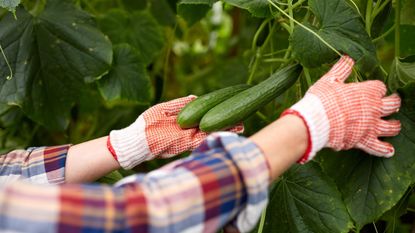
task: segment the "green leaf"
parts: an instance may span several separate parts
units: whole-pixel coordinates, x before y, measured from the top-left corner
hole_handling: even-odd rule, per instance
[[[396,58],[394,59],[388,79],[388,85],[391,90],[394,91],[410,82],[415,82],[415,56],[410,56],[412,57],[404,58],[405,59]]]
[[[348,54],[358,63],[360,70],[364,73],[371,73],[377,64],[375,47],[366,32],[362,21],[357,11],[347,4],[345,0],[309,0],[309,5],[312,11],[319,21],[319,26],[317,27],[307,24],[307,26],[340,52]],[[297,25],[294,30],[291,39],[294,57],[300,61],[305,67],[317,67],[332,61],[337,57],[336,53],[328,48],[319,38]]]
[[[267,0],[257,0],[253,1],[251,0],[223,0],[223,2],[224,2],[249,11],[253,16],[258,17],[264,18],[267,17],[272,16],[271,8]]]
[[[197,22],[201,19],[206,16],[206,14],[211,8],[213,4],[217,0],[181,0],[177,5],[177,12],[182,18],[186,20],[189,25],[190,26]]]
[[[152,87],[149,78],[147,74],[145,65],[141,62],[139,52],[127,44],[122,44],[120,45],[114,46],[114,52],[113,65],[109,73],[100,80],[99,81],[99,87],[103,96],[107,101],[120,100],[126,100],[148,104],[152,98]]]
[[[91,16],[80,10],[72,4],[66,1],[50,0],[46,5],[44,11],[36,17],[32,16],[22,8],[17,9],[17,20],[8,15],[0,23],[0,38],[5,52],[14,72],[14,77],[10,80],[4,79],[9,74],[4,59],[0,59],[0,102],[20,106],[29,117],[50,129],[62,130],[67,127],[69,120],[69,111],[77,99],[78,94],[83,91],[85,81],[93,81],[106,74],[112,61],[112,47],[110,42],[95,26]]]
[[[340,194],[332,180],[324,174],[316,162],[311,162],[306,165],[295,165],[281,177],[272,190],[270,202],[267,209],[267,215],[264,228],[264,232],[300,233],[309,232],[321,233],[344,232],[348,232],[352,224]]]
[[[391,209],[384,213],[381,219],[396,224],[395,222],[399,221],[399,217],[407,213],[407,209],[411,196],[411,195],[413,192],[413,188],[409,188],[403,196],[395,206]]]
[[[0,7],[4,8],[11,12],[15,13],[17,6],[19,5],[21,1],[19,0],[0,0]]]
[[[118,181],[122,179],[124,176],[117,170],[115,170],[103,177],[98,180],[97,182],[106,184],[110,184],[110,185],[114,184]]]
[[[415,25],[415,16],[414,12],[415,6],[415,1],[411,0],[402,0],[401,7],[402,5],[401,14],[401,24]]]
[[[164,44],[164,37],[162,29],[152,15],[146,11],[135,11],[131,13],[118,9],[111,10],[98,20],[99,25],[105,34],[106,33],[114,44],[124,43],[128,43],[136,48],[140,52],[142,59],[145,64],[151,63],[160,52]]]
[[[400,46],[401,56],[407,56],[415,54],[415,39],[414,41],[415,35],[415,25],[401,25],[400,28],[400,35],[401,38],[400,43],[401,43]]]
[[[415,178],[415,170],[414,166],[415,160],[413,153],[415,150],[415,83],[411,83],[399,91],[403,102],[400,112],[392,117],[400,120],[402,125],[402,130],[399,136],[387,139],[387,141],[393,144],[395,148],[395,157],[388,159],[375,157],[356,150],[337,152],[323,149],[318,158],[325,172],[334,179],[342,195],[351,216],[359,229],[366,224],[378,219],[385,212],[390,209],[399,201]]]
[[[151,0],[150,4],[150,10],[152,14],[159,24],[166,26],[174,27],[176,24],[176,15],[174,11],[166,0]]]

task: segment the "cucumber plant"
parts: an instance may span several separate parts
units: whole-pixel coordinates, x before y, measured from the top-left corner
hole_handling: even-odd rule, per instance
[[[244,120],[246,131],[245,136],[249,136],[277,118],[282,111],[300,99],[308,88],[330,67],[340,54],[346,53],[358,61],[350,81],[378,79],[386,82],[391,92],[398,91],[403,99],[401,111],[393,116],[402,121],[403,129],[399,136],[386,139],[396,147],[396,156],[390,159],[375,158],[356,150],[341,152],[323,150],[312,163],[302,166],[295,165],[271,186],[269,204],[254,232],[410,232],[411,226],[400,220],[400,215],[413,221],[414,197],[412,190],[415,179],[415,132],[415,21],[415,1],[411,0],[202,0],[195,1],[183,0],[76,0],[72,1],[52,0],[0,0],[0,151],[4,152],[12,148],[80,142],[108,134],[109,130],[126,126],[140,113],[153,104],[189,94],[202,95],[223,88],[239,84],[259,85],[268,77],[293,63],[299,63],[303,70],[294,85],[283,89],[283,94],[275,98]],[[136,171],[143,171],[161,166],[164,162],[157,161],[145,164]],[[124,173],[119,173],[109,180],[119,179]]]

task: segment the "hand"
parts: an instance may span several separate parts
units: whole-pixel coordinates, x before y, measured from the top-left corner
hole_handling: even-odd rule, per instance
[[[303,119],[308,129],[309,139],[308,148],[304,156],[299,162],[304,163],[312,159],[318,151],[324,147],[328,147],[338,150],[345,150],[353,148],[359,148],[370,154],[381,157],[390,157],[394,155],[394,149],[392,145],[386,142],[380,141],[378,137],[394,136],[399,134],[401,127],[399,120],[384,120],[380,118],[398,112],[401,101],[397,93],[384,98],[387,90],[383,82],[376,80],[368,81],[357,83],[344,83],[352,71],[354,62],[349,56],[343,56],[332,68],[327,74],[326,74],[309,89],[303,99],[282,114],[294,114]]]
[[[127,169],[135,166],[143,161],[150,160],[158,156],[164,158],[168,158],[186,151],[195,149],[206,138],[208,134],[199,130],[199,128],[181,129],[176,120],[178,114],[183,107],[197,97],[195,96],[189,96],[156,105],[147,110],[142,114],[138,118],[133,124],[121,130],[115,130],[111,132],[108,141],[109,149],[112,150],[121,166]],[[243,125],[238,125],[231,129],[232,132],[243,133]]]

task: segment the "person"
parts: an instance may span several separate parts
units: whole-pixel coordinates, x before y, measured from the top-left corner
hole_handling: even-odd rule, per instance
[[[380,81],[368,81],[357,83],[344,83],[352,70],[355,61],[344,55],[329,71],[308,90],[304,98],[283,113],[280,118],[249,138],[245,138],[232,132],[221,132],[208,135],[195,128],[183,130],[176,124],[177,113],[195,96],[186,97],[157,105],[147,110],[131,125],[124,129],[112,131],[109,136],[71,146],[67,145],[16,150],[0,157],[0,170],[2,186],[0,193],[0,227],[2,231],[15,232],[190,232],[214,232],[223,227],[229,231],[247,232],[255,226],[262,210],[267,205],[269,184],[296,162],[305,163],[313,159],[317,152],[324,147],[340,150],[359,148],[375,156],[390,157],[394,155],[394,146],[377,138],[400,134],[400,121],[381,119],[399,110],[401,100],[397,94],[386,96],[386,86]],[[94,184],[79,184],[92,181],[105,174],[121,167],[128,169],[143,161],[161,157],[167,157],[196,148],[189,157],[177,160],[147,174],[137,174],[124,178],[114,186]],[[243,127],[237,126],[231,130],[239,133]]]

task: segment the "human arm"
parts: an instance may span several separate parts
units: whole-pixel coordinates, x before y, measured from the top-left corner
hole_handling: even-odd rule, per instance
[[[214,232],[230,220],[236,217],[236,221],[250,228],[254,226],[262,208],[266,205],[269,177],[267,166],[263,155],[253,143],[232,133],[223,133],[219,135],[213,135],[189,157],[172,163],[165,167],[145,175],[137,175],[125,178],[117,187],[90,185],[64,184],[59,186],[48,186],[42,187],[20,182],[12,183],[4,187],[0,194],[0,221],[5,230],[36,232],[76,231],[80,229],[85,229],[101,231],[120,231],[130,230],[134,232],[168,231],[181,232],[186,229],[193,232],[204,230],[208,232]],[[34,217],[38,220],[37,224],[33,224]]]
[[[129,169],[143,162],[156,158],[167,158],[195,148],[205,139],[208,134],[201,131],[197,128],[181,129],[176,122],[177,115],[184,106],[195,98],[195,96],[188,96],[153,106],[142,114],[129,126],[120,130],[113,130],[108,136],[71,146],[64,146],[66,152],[61,154],[58,158],[54,158],[52,153],[42,153],[51,151],[54,147],[48,147],[32,148],[28,150],[17,150],[0,156],[0,184],[17,179],[26,179],[39,184],[78,183],[91,182],[121,167]],[[238,125],[230,129],[230,131],[239,133],[243,131],[243,125]]]
[[[394,156],[394,148],[390,143],[379,140],[383,137],[389,137],[398,135],[402,127],[398,120],[389,120],[381,119],[399,111],[401,103],[400,97],[396,94],[386,96],[387,88],[383,82],[376,80],[354,83],[344,83],[353,70],[354,62],[349,56],[343,56],[326,74],[311,87],[300,101],[282,113],[282,119],[288,116],[297,118],[297,122],[302,121],[304,127],[300,127],[298,123],[292,122],[293,131],[300,130],[306,133],[307,142],[305,151],[299,159],[295,149],[291,149],[293,157],[280,159],[278,153],[282,146],[272,142],[271,138],[279,136],[269,127],[259,132],[253,139],[264,152],[268,159],[272,176],[276,178],[293,160],[298,159],[299,163],[303,164],[313,159],[318,151],[325,147],[331,148],[335,150],[346,150],[354,148],[360,149],[371,155],[388,158]],[[302,151],[304,147],[304,138],[292,139],[286,142],[287,147],[297,142]],[[278,123],[274,122],[274,128],[278,130]]]

